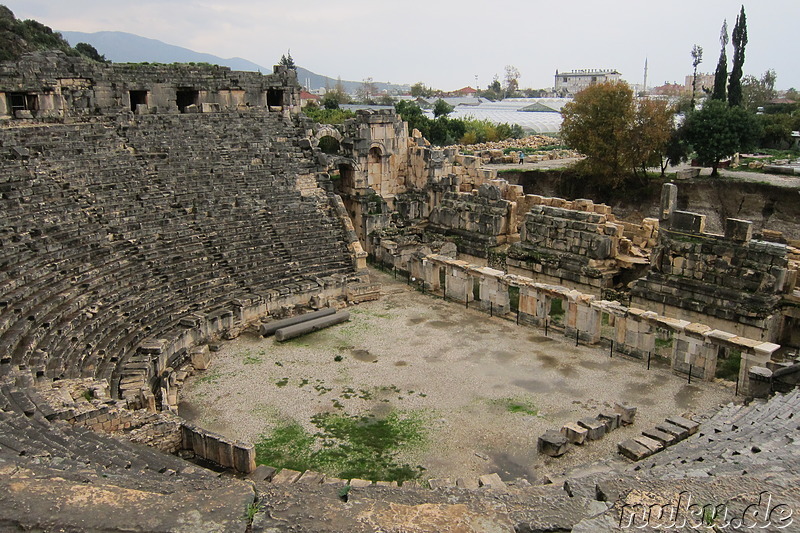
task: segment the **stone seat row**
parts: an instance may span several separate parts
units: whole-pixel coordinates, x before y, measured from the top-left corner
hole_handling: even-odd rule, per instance
[[[641,436],[618,443],[618,453],[634,461],[639,461],[661,451],[667,447],[685,439],[697,432],[699,425],[698,423],[680,416],[674,416],[668,418],[662,423],[648,430],[643,431]]]
[[[800,445],[795,437],[800,429],[800,417],[796,414],[800,408],[800,390],[796,389],[789,394],[777,394],[768,401],[755,401],[746,406],[731,404],[719,410],[708,420],[701,424],[698,432],[687,440],[660,453],[636,463],[634,468],[662,478],[669,478],[685,476],[702,477],[721,475],[741,475],[755,473],[762,476],[783,475],[787,472],[796,472],[800,467]]]

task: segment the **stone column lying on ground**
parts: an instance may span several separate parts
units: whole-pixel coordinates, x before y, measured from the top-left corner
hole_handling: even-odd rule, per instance
[[[348,321],[350,317],[350,313],[346,311],[309,321],[285,327],[280,329],[275,332],[275,337],[277,341],[281,342],[323,329],[333,325]]]
[[[298,324],[312,320],[335,314],[336,309],[332,308],[327,308],[313,312],[281,320],[274,321],[260,326],[259,332],[262,336],[266,337],[273,334],[278,330],[285,327]]]

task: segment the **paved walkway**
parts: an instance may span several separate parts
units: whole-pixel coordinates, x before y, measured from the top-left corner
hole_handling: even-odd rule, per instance
[[[771,185],[791,189],[800,189],[800,176],[792,176],[740,170],[719,169],[720,176],[729,179],[739,181],[761,183],[767,183]],[[570,167],[581,158],[568,158],[536,162],[526,162],[522,164],[488,164],[484,167],[500,170],[518,170],[522,171],[533,170],[549,170]],[[666,173],[667,177],[674,177],[678,170],[693,168],[687,162],[674,167],[668,167]],[[708,177],[711,173],[711,168],[701,168],[700,177]],[[660,172],[660,168],[652,168],[652,172]]]

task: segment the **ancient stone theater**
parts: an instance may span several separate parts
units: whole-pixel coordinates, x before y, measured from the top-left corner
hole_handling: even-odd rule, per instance
[[[300,88],[293,70],[276,66],[271,75],[194,65],[107,64],[45,51],[0,64],[0,521],[3,531],[374,532],[613,531],[636,527],[758,527],[790,531],[800,509],[798,364],[800,301],[797,240],[744,219],[726,218],[716,233],[707,229],[707,215],[679,208],[679,185],[665,183],[658,215],[633,222],[616,217],[609,206],[591,201],[530,194],[486,163],[501,155],[434,148],[392,110],[362,111],[341,126],[317,125],[300,111]],[[718,366],[735,354],[742,362],[727,403],[696,418],[681,411],[616,443],[610,457],[531,483],[488,472],[475,479],[421,479],[400,485],[381,479],[340,479],[257,463],[256,447],[182,419],[178,406],[185,379],[212,366],[218,347],[249,330],[289,338],[348,320],[347,310],[381,297],[378,267],[445,305],[476,310],[515,326],[646,364],[659,348],[670,373],[703,387],[714,380]],[[620,402],[591,417],[555,427],[528,445],[552,462],[630,426],[646,407]]]

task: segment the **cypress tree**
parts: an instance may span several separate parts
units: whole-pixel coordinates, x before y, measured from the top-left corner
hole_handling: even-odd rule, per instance
[[[728,74],[727,71],[727,63],[726,48],[729,41],[727,25],[727,21],[725,20],[722,27],[720,35],[721,50],[718,64],[716,68],[714,85],[711,97],[712,99],[726,101],[726,86]]]
[[[728,86],[728,102],[730,106],[737,106],[741,105],[742,99],[742,93],[741,80],[743,73],[743,66],[745,58],[745,47],[748,41],[744,6],[742,5],[740,13],[737,17],[735,26],[732,33],[733,57],[733,63]]]

